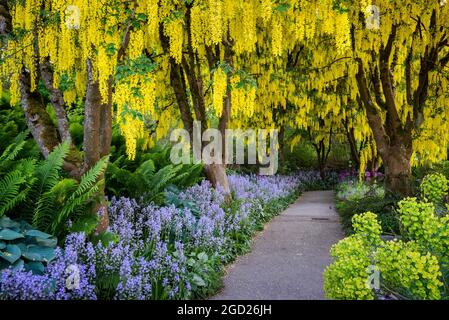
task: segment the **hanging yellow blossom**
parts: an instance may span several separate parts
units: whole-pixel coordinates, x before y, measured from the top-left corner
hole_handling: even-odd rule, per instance
[[[225,94],[226,96],[227,84],[227,76],[225,72],[223,71],[221,67],[220,67],[215,70],[213,77],[213,104],[215,112],[217,117],[221,117],[222,112],[223,108],[223,101]]]
[[[175,18],[164,23],[164,29],[165,35],[169,37],[170,41],[170,56],[173,57],[178,65],[182,60],[182,56],[184,28],[183,29],[184,24],[183,19],[179,18]]]

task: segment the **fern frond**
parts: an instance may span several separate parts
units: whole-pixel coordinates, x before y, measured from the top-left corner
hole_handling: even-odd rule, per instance
[[[29,158],[31,159],[24,159],[19,161],[16,166],[16,169],[22,173],[22,176],[26,177],[28,179],[27,184],[32,185],[34,180],[36,180],[35,174],[36,168],[36,163],[37,163],[36,159]]]
[[[66,141],[58,146],[52,151],[48,157],[48,159],[43,161],[40,166],[36,169],[36,173],[37,181],[33,196],[36,201],[46,192],[58,183],[60,179],[59,173],[62,167],[65,158],[69,150],[69,145]]]
[[[187,187],[196,184],[202,180],[203,176],[203,165],[201,164],[197,164],[195,165],[189,165],[187,171],[188,175],[178,181],[178,185],[180,186]]]
[[[100,189],[100,185],[104,183],[104,180],[100,178],[108,166],[109,156],[106,156],[99,160],[96,165],[89,170],[82,176],[81,181],[75,190],[70,195],[68,199],[64,202],[60,211],[58,211],[52,220],[50,232],[54,233],[58,233],[61,228],[63,223],[78,212],[77,216],[79,216],[79,212],[89,203],[93,201],[98,194]]]
[[[28,131],[25,131],[18,134],[13,143],[10,144],[4,151],[0,157],[0,163],[2,162],[11,161],[15,159],[19,153],[23,148],[26,142],[25,139],[28,134]]]
[[[25,177],[22,175],[20,171],[16,170],[9,173],[4,176],[0,181],[0,217],[6,212],[10,210],[20,202],[26,198],[27,193],[23,192],[20,192],[20,188],[26,181]]]
[[[62,223],[66,221],[70,216],[72,216],[75,211],[81,207],[83,207],[89,202],[98,194],[99,189],[100,181],[80,195],[76,197],[72,197],[66,202],[64,206],[56,215],[52,222],[51,226],[51,230],[50,230],[53,234],[58,232],[61,227]]]
[[[61,208],[65,203],[70,196],[71,196],[78,186],[78,182],[73,179],[63,179],[56,184],[53,188],[48,191],[44,193],[38,201],[33,212],[32,225],[38,229],[46,231],[51,231],[51,226],[55,217]]]
[[[109,160],[109,156],[105,156],[97,162],[95,166],[94,166],[89,170],[82,176],[80,184],[77,190],[72,196],[75,197],[79,196],[85,192],[90,188],[95,185],[99,178],[105,171],[108,165]]]
[[[167,185],[169,181],[175,177],[180,168],[172,165],[169,165],[164,167],[155,174],[152,179],[152,187],[155,193],[156,192],[161,192],[163,188]]]
[[[144,162],[136,169],[136,173],[139,174],[147,176],[152,176],[154,173],[155,169],[155,165],[153,161],[151,159]]]

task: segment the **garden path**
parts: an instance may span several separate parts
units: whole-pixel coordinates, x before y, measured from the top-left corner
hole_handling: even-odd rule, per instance
[[[315,191],[305,193],[282,213],[273,219],[259,235],[255,238],[252,251],[248,254],[239,258],[235,263],[228,268],[224,281],[224,289],[211,299],[219,300],[243,300],[282,299],[286,300],[301,299],[324,299],[322,274],[326,266],[330,264],[329,250],[331,246],[343,237],[338,215],[334,208],[334,191]]]

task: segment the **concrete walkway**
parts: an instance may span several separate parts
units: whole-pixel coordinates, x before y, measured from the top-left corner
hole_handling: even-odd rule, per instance
[[[235,300],[256,299],[285,299],[324,299],[322,273],[326,266],[330,263],[329,252],[330,247],[343,237],[338,215],[334,208],[333,191],[305,192],[299,199],[280,215],[276,217],[267,225],[266,229],[257,236],[254,242],[252,252],[239,258],[235,263],[228,268],[223,290],[211,299]]]

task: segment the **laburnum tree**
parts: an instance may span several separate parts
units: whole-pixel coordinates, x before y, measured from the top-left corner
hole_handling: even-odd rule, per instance
[[[169,130],[181,124],[191,133],[193,120],[201,121],[203,130],[216,125],[223,131],[228,127],[232,112],[235,118],[243,118],[255,112],[256,85],[254,79],[245,69],[248,65],[245,56],[254,55],[258,48],[266,45],[258,35],[268,26],[266,22],[277,5],[270,0],[183,0],[110,1],[62,0],[2,0],[0,22],[2,41],[1,62],[1,87],[9,88],[12,104],[21,104],[30,130],[45,158],[60,142],[67,141],[71,146],[71,151],[63,166],[72,177],[78,178],[109,152],[113,121],[117,122],[125,138],[128,157],[134,160],[138,139],[146,139],[151,143],[168,134]],[[67,110],[74,102],[84,106],[84,139],[81,151],[71,143]],[[226,193],[230,194],[224,164],[206,165],[207,176],[216,187],[221,186]],[[109,226],[104,194],[102,190],[99,195],[101,200],[95,210],[104,209],[99,231],[105,230]],[[49,95],[52,108],[56,117],[54,122],[42,96],[42,85]],[[151,138],[148,131],[156,133]]]
[[[418,162],[435,161],[445,157],[448,138],[448,34],[448,4],[444,1],[373,1],[328,0],[316,1],[293,0],[118,0],[109,1],[91,0],[0,0],[1,70],[2,87],[9,87],[12,103],[21,103],[31,132],[45,157],[62,141],[71,141],[66,109],[76,101],[84,106],[84,138],[82,151],[73,146],[63,166],[72,177],[79,177],[110,150],[112,121],[117,122],[125,138],[128,157],[134,159],[139,139],[146,139],[148,145],[168,134],[170,129],[183,125],[193,136],[193,121],[201,121],[203,133],[209,127],[217,127],[223,132],[229,127],[285,128],[289,126],[302,130],[318,131],[317,126],[345,130],[354,158],[362,170],[380,156],[385,167],[387,187],[401,194],[409,193],[410,166]],[[229,191],[224,164],[206,165],[206,174],[214,185]],[[42,86],[48,92],[56,120],[52,119],[42,97]],[[107,227],[107,213],[101,226]],[[106,207],[103,200],[99,207]]]
[[[447,117],[449,110],[448,80],[449,48],[448,44],[449,6],[446,1],[357,1],[343,0],[303,1],[285,1],[285,9],[280,20],[283,41],[275,41],[277,30],[273,27],[270,34],[274,42],[281,46],[273,46],[273,54],[277,54],[284,60],[283,69],[291,56],[297,61],[286,76],[299,81],[286,81],[284,88],[293,83],[295,88],[282,93],[298,110],[296,121],[299,126],[304,125],[308,119],[302,115],[311,112],[324,115],[330,111],[335,115],[343,115],[349,112],[354,113],[348,106],[356,102],[355,109],[363,107],[363,114],[357,114],[354,121],[353,117],[341,117],[356,123],[356,130],[361,134],[358,140],[366,139],[376,143],[365,150],[360,161],[362,167],[379,154],[385,168],[387,188],[401,195],[408,195],[411,191],[410,177],[412,164],[436,161],[447,158],[448,129],[449,123]],[[315,89],[318,96],[325,104],[317,105],[306,92]]]
[[[359,102],[364,105],[369,123],[380,155],[385,166],[387,187],[404,195],[410,194],[410,168],[412,156],[419,161],[444,159],[447,153],[449,102],[448,88],[449,72],[449,5],[444,1],[379,1],[375,7],[367,7],[366,1],[349,7],[348,17],[352,34],[353,60],[349,72],[351,78],[356,80],[352,85],[357,85]],[[370,20],[379,10],[378,25],[370,26]]]
[[[64,162],[64,167],[71,177],[78,179],[102,158],[108,154],[112,135],[112,81],[114,74],[104,64],[107,46],[105,44],[108,40],[117,44],[117,52],[114,57],[115,64],[124,59],[129,37],[129,27],[133,19],[127,5],[117,2],[105,7],[99,1],[87,2],[79,1],[70,8],[65,1],[47,1],[31,0],[29,1],[2,1],[2,30],[1,73],[2,85],[9,85],[12,104],[21,104],[29,128],[44,157],[48,156],[59,143],[66,142],[71,146],[71,152]],[[76,150],[70,134],[66,108],[78,98],[82,99],[85,107],[84,118],[84,133],[83,150]],[[100,190],[98,205],[94,205],[94,210],[104,210],[98,230],[102,231],[108,227],[108,217],[104,195],[104,190]],[[54,123],[47,109],[41,91],[37,89],[39,84],[43,85],[48,92],[56,119]],[[123,23],[117,24],[120,19]]]
[[[222,142],[224,147],[225,131],[229,126],[232,111],[235,115],[240,114],[251,107],[254,103],[255,91],[254,85],[247,76],[242,65],[238,63],[238,56],[249,53],[256,49],[256,26],[259,13],[260,1],[188,0],[184,1],[160,2],[160,6],[164,5],[167,15],[159,17],[159,39],[170,73],[170,79],[169,84],[173,90],[184,128],[190,133],[191,140],[193,136],[193,120],[201,121],[201,133],[215,125],[221,132],[223,138]],[[230,194],[224,162],[220,164],[205,164],[205,170],[208,178],[215,187],[220,186],[226,193]],[[243,34],[239,31],[246,27],[253,29],[247,34]],[[227,156],[223,151],[223,161]]]
[[[365,167],[373,168],[371,159],[377,159],[376,146],[363,107],[357,105],[356,101],[351,99],[355,92],[348,86],[347,75],[341,74],[338,63],[326,63],[326,55],[319,56],[318,52],[322,49],[324,53],[332,54],[338,50],[329,51],[329,43],[335,47],[335,33],[342,24],[340,16],[332,10],[333,1],[323,1],[311,4],[307,1],[283,1],[275,6],[265,23],[269,26],[270,31],[259,35],[267,45],[259,48],[253,57],[249,56],[245,57],[250,70],[257,81],[255,112],[244,118],[234,119],[238,127],[269,127],[278,128],[280,135],[280,153],[284,149],[282,135],[285,127],[290,129],[289,145],[290,147],[309,139],[317,148],[319,166],[324,175],[325,161],[329,153],[330,137],[334,136],[334,141],[344,142],[347,137],[354,162],[364,173]],[[317,23],[326,18],[330,24],[326,27]],[[325,73],[328,78],[317,81],[316,76]],[[327,12],[317,20],[317,12]],[[344,63],[344,59],[338,57],[337,62]]]

